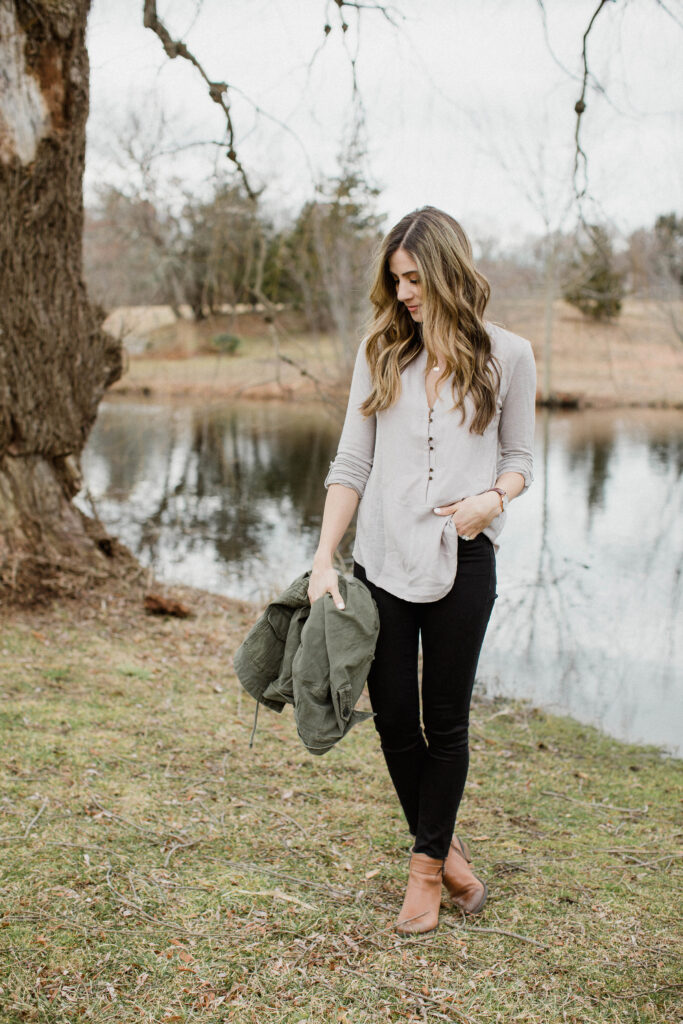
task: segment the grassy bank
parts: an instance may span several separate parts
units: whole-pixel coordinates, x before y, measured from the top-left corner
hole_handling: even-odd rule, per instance
[[[247,314],[239,317],[216,317],[197,323],[182,321],[155,329],[146,327],[149,353],[130,357],[124,377],[112,388],[113,393],[156,395],[162,397],[210,397],[289,398],[314,397],[321,391],[338,393],[340,366],[333,338],[310,336],[292,314],[283,314],[287,335],[280,352],[295,364],[275,360],[272,340],[261,318]],[[619,319],[612,323],[593,323],[558,299],[553,328],[552,387],[555,392],[577,398],[583,407],[648,406],[683,407],[683,351],[665,311],[656,304],[628,300]],[[490,313],[493,320],[531,340],[535,352],[540,387],[544,371],[544,308],[539,299],[505,301]],[[224,331],[237,335],[242,341],[235,356],[211,354],[211,339]],[[109,326],[118,333],[126,322],[113,314]],[[145,319],[153,325],[153,316]],[[343,402],[343,385],[339,399]]]
[[[401,941],[390,928],[402,899],[409,845],[370,722],[360,726],[322,760],[308,755],[297,739],[290,716],[261,711],[254,749],[248,747],[254,709],[231,672],[231,655],[255,616],[252,607],[198,592],[176,591],[197,613],[187,621],[144,616],[141,590],[124,593],[97,592],[82,602],[7,613],[0,627],[2,813],[0,817],[0,1022],[237,1022],[241,1024],[376,1024],[380,1022],[675,1022],[681,1018],[680,908],[675,895],[682,859],[679,807],[683,766],[651,749],[622,745],[578,724],[504,702],[475,703],[471,771],[460,826],[491,889],[485,914],[468,924],[446,904],[435,936]]]

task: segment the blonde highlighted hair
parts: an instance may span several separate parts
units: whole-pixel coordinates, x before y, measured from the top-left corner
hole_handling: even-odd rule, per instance
[[[377,257],[375,276],[370,295],[374,311],[366,342],[366,353],[372,376],[373,388],[360,410],[367,416],[390,407],[400,396],[402,371],[425,348],[433,364],[442,368],[437,382],[452,378],[454,408],[461,411],[463,423],[465,418],[465,399],[469,396],[474,408],[470,430],[482,435],[495,415],[500,376],[483,319],[490,292],[489,283],[475,267],[470,242],[459,223],[443,211],[427,206],[407,215],[385,236]],[[415,323],[404,304],[397,299],[396,286],[389,269],[389,259],[400,249],[408,253],[417,265],[422,292],[422,325]]]

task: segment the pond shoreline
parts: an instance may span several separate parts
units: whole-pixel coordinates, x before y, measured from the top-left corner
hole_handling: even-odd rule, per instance
[[[105,400],[191,400],[216,402],[226,400],[283,402],[287,403],[304,401],[311,404],[325,404],[330,402],[343,406],[348,396],[348,388],[342,385],[326,386],[326,397],[321,397],[320,392],[307,381],[300,385],[279,385],[273,382],[249,385],[231,386],[169,382],[149,377],[149,382],[132,384],[120,383],[113,386],[105,393]],[[537,396],[536,407],[566,412],[579,412],[587,410],[657,409],[673,411],[683,410],[683,400],[655,399],[634,399],[624,400],[614,396],[602,395],[590,396],[563,392],[546,401]]]

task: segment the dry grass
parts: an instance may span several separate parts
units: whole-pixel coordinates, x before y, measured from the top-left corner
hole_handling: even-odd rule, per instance
[[[683,406],[683,346],[677,339],[664,309],[657,303],[627,300],[619,319],[611,323],[599,323],[588,320],[566,303],[558,301],[555,308],[552,385],[554,390],[579,396],[587,406],[627,406],[632,405]],[[504,325],[531,340],[536,354],[539,383],[543,375],[543,328],[542,311],[538,301],[518,302],[510,308]]]
[[[191,621],[145,617],[139,586],[39,609],[8,612],[0,628],[2,771],[0,894],[0,1018],[1,1022],[237,1022],[241,1024],[368,1024],[421,1021],[638,1024],[680,1020],[680,906],[675,898],[682,854],[679,811],[682,765],[651,749],[622,745],[570,721],[504,702],[475,703],[470,777],[460,827],[474,849],[477,867],[489,880],[490,900],[482,917],[468,924],[444,903],[439,931],[431,937],[400,940],[391,929],[402,898],[409,844],[370,723],[359,727],[321,760],[308,755],[297,740],[291,717],[262,711],[254,749],[248,747],[254,707],[235,681],[230,657],[256,614],[250,606],[178,587],[173,593],[197,613]]]
[[[333,396],[340,390],[339,367],[333,340],[326,336],[312,336],[301,329],[298,317],[283,315],[283,327],[287,330],[279,348],[283,359],[276,359],[272,340],[262,319],[254,315],[241,315],[237,322],[230,316],[217,316],[198,323],[186,319],[148,333],[150,352],[145,355],[129,356],[123,378],[110,390],[114,394],[151,394],[164,397],[241,397],[257,399],[277,399],[310,396]],[[234,356],[212,352],[212,337],[224,332],[235,334],[240,338],[240,348]]]
[[[593,323],[559,300],[555,312],[552,385],[555,391],[577,396],[586,406],[683,406],[683,347],[676,339],[665,310],[656,304],[628,300],[620,317],[615,323]],[[112,392],[177,396],[280,398],[316,396],[316,385],[295,367],[277,362],[263,323],[256,316],[242,317],[235,322],[227,316],[195,324],[185,320],[149,335],[157,354],[130,358],[127,372]],[[334,394],[340,388],[332,338],[308,336],[292,318],[288,340],[283,343],[282,352],[306,369]],[[539,384],[543,375],[543,309],[540,300],[501,301],[491,314],[498,323],[532,340],[537,360]],[[242,346],[236,356],[206,355],[211,336],[227,330],[242,337]]]

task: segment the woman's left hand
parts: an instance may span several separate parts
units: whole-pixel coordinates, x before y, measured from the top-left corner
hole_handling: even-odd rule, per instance
[[[501,504],[499,495],[495,492],[483,492],[485,493],[470,496],[448,505],[434,508],[435,514],[443,516],[451,515],[459,536],[472,540],[496,518],[501,513]]]

